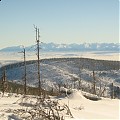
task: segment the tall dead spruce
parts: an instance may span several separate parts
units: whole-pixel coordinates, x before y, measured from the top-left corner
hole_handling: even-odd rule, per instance
[[[40,39],[39,28],[36,27],[38,26],[34,26],[36,32],[36,36],[37,48],[37,55],[38,61],[37,59],[38,67],[38,85],[39,83],[38,88],[39,92],[38,90],[39,93],[38,93],[41,99],[41,94],[42,90],[41,92],[41,86],[40,73]]]
[[[93,69],[93,94],[97,95],[96,94],[96,80],[95,75],[95,71]]]
[[[24,95],[26,95],[27,89],[26,88],[27,86],[26,81],[27,83],[26,74],[26,51],[24,46],[21,47],[23,47],[23,51],[22,51],[18,53],[23,53],[24,55]]]
[[[6,73],[6,69],[4,67],[3,71],[2,82],[2,90],[3,96],[4,94],[7,89],[8,85],[7,86]]]

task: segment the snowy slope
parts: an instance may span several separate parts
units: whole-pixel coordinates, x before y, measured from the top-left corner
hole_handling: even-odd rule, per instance
[[[43,59],[40,64],[40,75],[42,87],[43,88],[47,90],[51,90],[52,89],[57,90],[59,89],[59,85],[66,87],[66,86],[70,88],[78,88],[79,86],[79,80],[83,81],[82,82],[82,89],[86,91],[89,91],[90,88],[91,90],[93,78],[93,70],[95,70],[95,75],[97,82],[96,86],[97,85],[99,87],[101,82],[101,86],[104,88],[105,85],[109,87],[109,85],[113,82],[115,86],[120,86],[120,79],[119,81],[120,76],[119,65],[120,63],[116,61],[97,61],[90,59],[80,58],[58,58],[54,59]],[[20,81],[21,83],[23,82],[24,74],[24,67],[23,65],[15,64],[17,65],[12,64],[14,65],[9,65],[7,68],[7,79],[9,80],[13,80]],[[38,86],[37,67],[37,61],[35,61],[27,63],[27,84],[33,86]]]
[[[62,117],[63,115],[64,120],[91,120],[101,119],[108,120],[108,119],[115,120],[119,120],[120,118],[120,113],[119,109],[120,105],[120,100],[116,99],[110,100],[112,99],[106,98],[102,98],[101,100],[97,101],[92,101],[88,99],[87,99],[83,96],[81,91],[73,90],[72,94],[70,96],[62,98],[51,97],[52,100],[58,101],[59,105],[61,106],[68,105],[68,106],[73,117],[73,118],[66,114],[66,111],[61,111]],[[30,110],[36,106],[34,106],[36,103],[37,97],[33,96],[28,96],[24,97],[21,95],[12,94],[10,95],[6,93],[4,97],[0,96],[0,120],[22,120],[23,118],[27,118],[31,116],[29,110]],[[32,111],[31,112],[36,112],[34,111],[36,110]],[[43,105],[43,108],[45,111],[44,107]]]

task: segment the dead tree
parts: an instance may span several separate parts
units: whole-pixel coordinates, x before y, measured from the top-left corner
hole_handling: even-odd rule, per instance
[[[101,78],[99,82],[100,82],[99,93],[100,98],[102,94],[102,83]]]
[[[24,55],[24,92],[25,96],[26,94],[27,88],[26,90],[27,86],[27,85],[26,81],[27,83],[26,75],[26,51],[24,45],[23,47],[23,51],[22,51],[18,53],[23,53]]]
[[[102,95],[104,98],[104,93],[106,90],[106,84],[103,89],[102,91],[101,89],[101,92],[99,96],[101,97]]]
[[[82,82],[81,75],[81,71],[79,67],[79,74],[78,85],[79,85],[78,89],[80,90],[82,86]],[[82,68],[83,68],[83,67],[82,66]]]
[[[38,88],[39,92],[38,90],[39,93],[38,93],[41,98],[42,91],[41,90],[41,86],[40,73],[40,50],[39,52],[40,48],[40,45],[39,47],[40,42],[39,38],[40,39],[39,29],[35,26],[34,27],[36,32],[36,36],[37,48],[37,55],[38,61],[37,59],[38,67]]]
[[[6,71],[4,67],[4,70],[2,78],[2,90],[3,96],[6,90],[8,85],[7,84],[6,75]]]
[[[79,85],[78,89],[80,90],[82,86],[81,83],[82,83],[81,80],[81,76],[78,81]]]
[[[93,94],[97,95],[96,94],[96,82],[95,73],[93,69]]]
[[[112,82],[111,87],[111,99],[114,99],[114,84]]]
[[[26,86],[27,88],[26,81],[26,54],[25,47],[23,52],[24,54],[24,93],[26,96]]]
[[[61,83],[58,83],[58,91],[60,95],[62,85],[62,81]]]

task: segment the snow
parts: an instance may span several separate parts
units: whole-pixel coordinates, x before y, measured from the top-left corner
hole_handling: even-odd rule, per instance
[[[83,96],[83,92],[75,90],[74,89],[72,94],[68,96],[63,98],[63,97],[58,99],[58,98],[53,97],[53,99],[55,99],[59,100],[60,104],[67,104],[69,107],[72,114],[74,118],[71,118],[65,115],[65,120],[82,120],[87,119],[91,120],[102,119],[106,120],[108,119],[119,120],[120,118],[120,110],[119,112],[120,104],[120,100],[116,99],[102,98],[101,100],[95,101],[94,101],[87,99]],[[7,92],[3,97],[0,93],[0,120],[19,120],[19,117],[15,115],[14,114],[12,110],[22,109],[26,109],[26,107],[19,104],[19,102],[15,102],[22,98],[22,95],[10,94],[11,93],[7,94]],[[84,57],[97,59],[108,60],[118,60],[120,61],[118,53],[112,53],[102,54],[91,52],[81,53],[83,52],[64,52],[49,52],[47,53],[42,53],[40,57],[43,59],[44,58],[51,58],[56,57],[54,58],[65,57]],[[48,68],[50,69],[46,69],[45,74],[48,74],[48,70],[54,71],[54,73],[57,73],[53,75],[49,73],[52,77],[51,76],[52,80],[56,80],[56,76],[60,75],[59,79],[62,79],[62,81],[69,80],[71,77],[72,76],[76,77],[76,74],[70,72],[69,69],[72,66],[68,66],[65,64],[60,64],[60,66],[56,63],[54,67],[52,64],[44,64],[46,63],[42,64],[43,68]],[[19,55],[11,53],[7,54],[0,54],[0,66],[11,63],[17,62],[23,60],[22,55]],[[27,60],[30,59],[28,60],[36,59],[36,55],[34,54],[28,54],[27,56]],[[25,100],[26,104],[34,104],[36,100],[32,99],[31,101]],[[55,81],[50,82],[46,78],[45,82],[51,86],[53,86],[53,85]],[[83,77],[84,73],[88,72],[86,73],[90,74],[89,71],[83,69],[82,74]],[[33,69],[36,67],[33,67],[30,72],[32,71],[34,73],[36,70]],[[108,76],[109,77],[111,77],[111,71],[110,74],[107,70]],[[112,71],[117,75],[119,71]],[[103,81],[107,80],[106,79],[106,75],[104,78],[103,76]],[[86,79],[88,78],[86,74]],[[32,68],[31,66],[29,67]],[[75,67],[74,70],[75,72]],[[63,77],[64,79],[61,78]],[[68,68],[68,72],[67,70]]]
[[[73,116],[73,118],[67,117],[65,113],[64,116],[65,120],[86,120],[84,119],[93,120],[100,119],[109,120],[107,119],[115,120],[119,120],[120,116],[119,117],[120,113],[119,109],[120,105],[120,100],[116,99],[102,98],[101,100],[95,101],[90,100],[85,98],[82,93],[82,92],[77,90],[73,90],[72,94],[68,96],[63,98],[64,97],[60,98],[52,97],[52,99],[57,99],[62,106],[62,104],[66,104],[68,105]],[[11,94],[7,94],[6,92],[5,96],[1,96],[0,99],[0,120],[19,120],[19,117],[15,115],[12,111],[13,110],[22,109],[26,109],[26,107],[25,106],[21,106],[20,101],[20,100],[22,97],[22,95]],[[35,101],[34,97],[30,97],[32,98],[31,101],[26,99],[24,102],[26,102],[26,104],[30,103],[28,104],[34,105]]]
[[[96,101],[92,101],[85,98],[80,91],[74,91],[72,95],[69,95],[71,96],[67,98],[62,100],[61,101],[65,103],[68,103],[68,99],[69,101],[69,106],[72,113],[74,117],[74,118],[79,119],[87,119],[91,120],[96,119],[119,119],[119,117],[120,111],[119,113],[120,100],[115,99],[113,100],[106,98],[102,98],[102,100]]]
[[[58,84],[59,86],[59,84],[63,86],[65,85],[69,87],[70,88],[78,88],[79,86],[79,75],[81,79],[81,82],[82,90],[91,90],[92,86],[92,82],[93,78],[92,76],[93,72],[90,68],[92,67],[92,66],[90,62],[88,61],[76,59],[69,58],[69,59],[64,58],[62,59],[56,59],[52,60],[50,59],[46,59],[40,63],[40,70],[41,76],[40,74],[42,88],[49,91],[49,90],[53,89],[54,91],[59,90]],[[120,86],[119,80],[120,76],[120,71],[118,70],[109,70],[109,67],[106,71],[102,63],[98,63],[97,66],[103,71],[99,70],[95,71],[95,73],[97,81],[97,86],[99,89],[100,83],[103,90],[106,84],[106,87],[110,87],[109,86],[113,81],[114,85]],[[37,69],[37,63],[31,63],[26,65],[27,71],[27,85],[34,86],[38,86]],[[20,66],[18,67],[11,67],[11,69],[8,69],[6,73],[7,77],[7,80],[18,81],[21,83],[22,83],[22,81],[24,73],[24,66]],[[109,89],[108,89],[104,91],[104,95],[108,97],[107,93],[109,92]],[[81,64],[86,64],[82,70],[82,67],[79,71],[79,68],[83,65]],[[90,65],[91,67],[87,68],[88,67],[85,67]],[[89,89],[86,88],[90,87],[89,88]],[[99,82],[103,82],[101,83]]]

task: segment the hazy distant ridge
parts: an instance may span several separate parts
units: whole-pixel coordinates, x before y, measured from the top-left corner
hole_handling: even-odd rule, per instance
[[[120,44],[118,43],[92,43],[76,44],[77,43],[69,44],[64,44],[48,43],[42,43],[41,46],[41,50],[44,51],[79,51],[77,50],[86,51],[95,51],[93,50],[98,51],[119,51],[120,47]],[[20,51],[23,49],[21,46],[10,46],[12,47],[7,47],[0,50],[1,52]],[[36,46],[32,45],[28,47],[26,47],[26,50],[33,51],[36,49]]]

